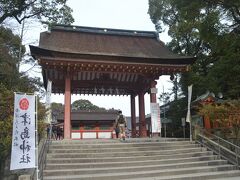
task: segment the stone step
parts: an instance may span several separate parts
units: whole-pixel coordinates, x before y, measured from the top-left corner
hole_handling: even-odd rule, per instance
[[[95,143],[91,143],[91,141],[88,143],[83,143],[85,144],[78,142],[80,143],[66,143],[62,142],[54,143],[51,144],[50,148],[54,149],[55,148],[65,148],[69,149],[76,148],[100,148],[98,147],[110,148],[129,147],[139,147],[152,146],[156,146],[165,147],[172,146],[185,145],[194,144],[196,143],[191,143],[188,141],[181,141],[171,142],[173,141],[167,142],[129,142],[120,142],[120,141],[113,143],[100,143],[102,142]]]
[[[126,139],[126,141],[135,142],[169,142],[173,141],[177,142],[182,141],[180,142],[185,141],[189,142],[191,140],[188,138],[170,138],[158,137],[154,137],[150,138],[148,137],[146,138],[132,138]]]
[[[50,180],[64,179],[67,180],[116,180],[120,179],[137,180],[143,180],[182,179],[212,179],[222,177],[231,177],[239,176],[240,171],[235,170],[236,166],[228,164],[226,160],[219,159],[219,157],[206,149],[207,148],[202,148],[198,145],[190,142],[183,139],[179,140],[173,139],[167,141],[160,138],[142,138],[140,139],[128,139],[124,141],[104,139],[102,140],[71,140],[55,141],[50,145],[50,149],[47,156],[47,163],[43,179]]]
[[[63,144],[83,144],[81,145],[86,144],[110,144],[119,143],[120,141],[116,139],[89,139],[73,140],[68,140],[64,139],[62,140],[52,140],[51,143],[52,145]]]
[[[127,156],[121,157],[101,157],[95,158],[97,157],[87,158],[81,158],[73,157],[75,158],[67,157],[69,158],[62,157],[56,158],[48,156],[47,159],[47,164],[50,163],[88,163],[93,162],[91,163],[100,162],[127,162],[134,161],[139,160],[137,161],[154,160],[166,160],[174,158],[175,159],[182,158],[197,157],[204,156],[208,156],[213,155],[213,152],[209,151],[204,151],[200,152],[195,152],[183,153],[172,155],[173,154],[165,155],[160,155],[144,156],[140,156],[130,157],[132,156],[126,157]]]
[[[123,163],[121,164],[114,164],[110,163],[106,165],[102,163],[97,166],[96,165],[88,167],[86,166],[82,166],[82,164],[62,164],[48,165],[46,168],[45,172],[54,172],[54,169],[58,171],[62,169],[62,170],[66,170],[77,169],[80,171],[85,171],[81,174],[88,173],[92,173],[88,170],[91,170],[95,172],[97,171],[104,172],[107,168],[107,171],[111,170],[111,172],[121,172],[121,170],[125,171],[125,168],[131,169],[138,168],[138,170],[146,170],[150,168],[151,169],[165,169],[176,168],[195,167],[199,166],[216,165],[220,165],[227,164],[226,160],[210,160],[206,161],[202,161],[192,162],[194,161],[188,162],[170,163],[161,164],[155,161],[146,163],[147,162],[138,163],[140,162],[130,163],[125,163],[125,167]],[[141,163],[141,167],[139,166]]]
[[[177,175],[171,176],[154,177],[144,178],[136,178],[132,179],[131,177],[131,180],[212,180],[216,179],[220,180],[239,180],[240,178],[240,171],[238,170],[233,170],[229,171],[224,171],[210,172],[206,172],[190,174]]]
[[[92,174],[90,175],[96,174],[100,174],[117,173],[136,172],[146,171],[163,170],[176,170],[180,168],[185,168],[204,167],[209,166],[209,169],[211,166],[209,165],[218,166],[223,166],[227,168],[232,167],[231,165],[223,165],[227,163],[226,162],[222,163],[220,160],[220,163],[216,162],[210,162],[210,165],[208,162],[204,162],[184,163],[175,164],[157,165],[139,166],[119,167],[115,167],[109,168],[101,167],[103,168],[98,168],[78,169],[80,168],[74,169],[67,169],[61,170],[63,169],[57,170],[44,170],[44,175],[47,176],[53,176],[60,175],[58,176],[67,175],[87,175]]]
[[[211,161],[216,160],[225,162],[225,160],[219,160],[218,156],[214,155],[210,155],[212,156],[205,156],[186,158],[173,159],[161,160],[152,160],[136,161],[138,160],[119,162],[102,162],[88,163],[84,163],[81,161],[78,163],[64,162],[66,163],[61,162],[57,163],[48,163],[46,167],[46,169],[50,170],[57,169],[67,169],[74,168],[72,169],[81,168],[90,168],[109,167],[125,167],[137,165],[141,164],[142,165],[159,165],[170,164],[183,163],[194,162]]]
[[[150,142],[148,143],[157,142],[164,142],[168,143],[172,142],[177,143],[185,142],[189,142],[189,139],[179,138],[164,138],[160,137],[158,138],[132,138],[128,139],[128,138],[124,141],[117,139],[90,139],[72,140],[52,140],[52,144],[54,145],[55,144],[101,144],[118,143],[122,142],[125,143],[145,143]]]
[[[127,153],[123,151],[119,152],[100,152],[96,153],[92,152],[88,152],[82,153],[81,151],[77,150],[75,151],[71,150],[67,151],[64,153],[52,153],[47,155],[48,157],[55,158],[61,158],[65,157],[70,158],[74,158],[93,157],[127,157],[138,156],[142,156],[161,155],[167,155],[171,154],[172,155],[191,152],[197,152],[201,151],[201,149],[199,148],[182,148],[184,149],[165,150],[156,150],[138,151],[133,151],[127,152]],[[202,151],[205,151],[207,149],[203,148],[202,149]]]
[[[216,166],[207,166],[195,167],[181,168],[175,169],[153,170],[145,171],[147,170],[124,172],[114,172],[114,173],[110,171],[109,172],[99,173],[84,174],[78,173],[81,171],[75,169],[69,170],[65,170],[63,174],[61,175],[51,174],[54,176],[45,176],[44,180],[45,179],[68,179],[95,180],[109,180],[137,178],[142,177],[140,178],[146,177],[169,176],[185,174],[189,174],[207,172],[226,171],[235,169],[235,166],[229,165],[220,165]],[[124,169],[128,171],[129,168]],[[63,172],[62,170],[57,173]]]
[[[65,152],[72,153],[90,153],[107,152],[118,152],[141,151],[146,151],[150,149],[153,150],[170,150],[174,149],[174,150],[186,148],[193,148],[200,147],[194,144],[188,144],[186,145],[169,146],[163,147],[157,146],[133,147],[124,147],[126,146],[121,147],[107,148],[103,147],[95,148],[97,147],[91,148],[75,148],[77,147],[69,149],[67,148],[58,148],[60,149],[54,148],[55,149],[51,148],[49,151],[49,153],[67,153]]]
[[[199,145],[193,144],[178,144],[180,145],[162,146],[156,146],[158,145],[152,146],[151,145],[145,146],[136,146],[138,147],[132,146],[123,146],[125,145],[120,146],[108,147],[103,146],[99,146],[95,147],[96,146],[91,147],[75,146],[77,145],[73,146],[52,147],[49,149],[49,153],[60,152],[60,151],[79,150],[79,151],[81,150],[82,152],[87,151],[87,152],[92,151],[96,152],[97,151],[119,151],[124,150],[122,151],[140,150],[150,150],[148,149],[155,150],[153,149],[160,150],[167,150],[174,149],[191,148],[200,147]]]

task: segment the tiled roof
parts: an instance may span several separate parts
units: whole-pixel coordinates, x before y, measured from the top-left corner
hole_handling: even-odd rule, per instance
[[[108,121],[110,120],[112,121],[116,119],[118,114],[118,111],[74,111],[72,112],[71,113],[71,120],[73,121],[77,121],[81,120],[86,121],[91,121],[95,120],[99,121],[104,120]],[[57,118],[58,121],[63,121],[64,118],[64,114],[62,112]]]

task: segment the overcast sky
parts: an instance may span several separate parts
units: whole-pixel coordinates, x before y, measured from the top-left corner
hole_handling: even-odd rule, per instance
[[[152,23],[148,14],[148,0],[68,0],[67,4],[73,9],[73,15],[75,20],[74,25],[95,27],[114,28],[121,29],[138,30],[155,31],[155,27],[153,23]],[[97,105],[101,107],[110,108],[121,109],[125,115],[130,115],[130,96],[90,96],[88,97],[84,96],[80,96],[72,95],[72,101],[80,98],[89,99],[92,103]],[[170,87],[166,83],[169,77],[165,77],[158,81],[158,91],[162,92],[163,88],[162,84],[165,82],[165,90]],[[146,114],[150,113],[150,99],[148,93],[145,96],[145,112]],[[160,39],[165,42],[170,39],[164,34],[160,35]],[[136,111],[138,117],[138,100],[136,97]],[[51,100],[55,100],[54,96]]]
[[[73,10],[73,16],[75,20],[74,25],[81,26],[112,28],[122,29],[135,30],[156,31],[153,23],[152,23],[148,14],[148,0],[68,0],[67,3]],[[72,102],[78,99],[88,99],[94,104],[98,106],[103,107],[107,109],[113,108],[117,109],[121,109],[125,115],[130,115],[130,96],[94,96],[72,95]],[[157,87],[159,92],[157,98],[163,90],[163,83],[165,88],[165,91],[170,88],[168,81],[170,77],[166,76],[162,77],[158,81]],[[148,93],[145,96],[145,114],[150,114],[150,99]],[[64,99],[63,95],[52,95],[52,102],[57,102],[64,103]],[[165,32],[164,34],[160,34],[160,40],[167,42],[169,39]],[[32,40],[33,31],[38,32],[32,29],[31,28],[30,35],[26,36],[31,42]],[[138,100],[136,97],[136,114],[138,117]],[[42,27],[40,30],[38,27],[38,31],[43,31],[47,30]],[[37,33],[37,37],[39,37],[39,33]]]

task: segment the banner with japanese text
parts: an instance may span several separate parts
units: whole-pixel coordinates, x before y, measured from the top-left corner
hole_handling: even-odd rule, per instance
[[[188,106],[187,111],[186,122],[190,122],[191,117],[190,108],[191,103],[192,91],[192,86],[194,85],[190,85],[189,87],[188,85]]]
[[[34,168],[36,167],[35,156],[35,95],[15,94],[14,105],[14,114],[13,125],[12,142],[11,161],[10,170],[21,169],[30,168]]]
[[[150,103],[151,117],[151,121],[152,133],[160,133],[161,131],[161,124],[160,115],[160,111],[159,104],[157,103]]]
[[[51,104],[51,100],[52,86],[52,81],[48,80],[47,88],[46,97],[46,106],[47,110],[46,115],[47,113],[46,122],[46,123],[50,124],[52,120],[51,115],[52,117]]]

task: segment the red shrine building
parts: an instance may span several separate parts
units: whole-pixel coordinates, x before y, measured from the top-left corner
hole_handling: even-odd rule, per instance
[[[181,56],[174,54],[168,50],[160,40],[157,32],[147,31],[139,31],[112,29],[60,25],[59,25],[55,25],[50,31],[40,33],[40,39],[39,46],[30,46],[31,54],[38,62],[41,66],[45,89],[47,86],[48,79],[52,81],[52,93],[64,93],[64,138],[68,139],[72,138],[74,127],[74,121],[71,116],[71,94],[100,95],[118,96],[125,95],[129,96],[131,105],[131,117],[132,137],[135,137],[136,131],[136,117],[135,108],[139,108],[139,119],[138,128],[140,137],[146,137],[147,133],[145,117],[145,110],[144,95],[150,92],[150,99],[151,103],[156,103],[156,81],[162,75],[169,75],[188,71],[189,67],[196,60],[192,57]],[[135,97],[138,96],[138,105],[135,104]]]
[[[71,138],[74,139],[107,139],[116,138],[115,132],[114,129],[115,122],[118,116],[118,111],[116,110],[102,110],[88,111],[80,110],[82,111],[76,110],[72,110],[71,113]],[[57,118],[58,123],[63,123],[64,121],[64,114],[60,114]]]

